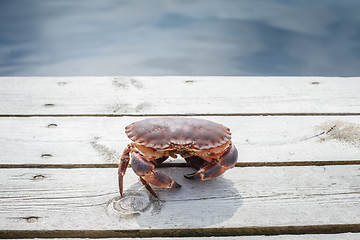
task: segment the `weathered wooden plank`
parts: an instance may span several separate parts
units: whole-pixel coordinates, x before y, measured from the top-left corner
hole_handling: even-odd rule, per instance
[[[339,234],[316,234],[286,235],[264,236],[247,236],[225,237],[174,237],[170,240],[207,240],[207,239],[214,240],[238,240],[236,239],[245,240],[315,240],[313,239],[320,240],[358,240],[360,237],[360,233],[343,233]],[[155,238],[142,238],[142,240],[169,240],[169,238],[153,237]],[[127,240],[130,238],[116,238],[116,240]],[[107,240],[115,240],[115,238],[110,238]],[[64,238],[60,239],[58,240],[65,240]],[[99,240],[98,238],[94,240]],[[69,240],[68,237],[66,240]],[[46,238],[43,240],[47,240]]]
[[[18,231],[14,230],[12,231],[0,231],[0,238],[15,238],[19,239],[18,236],[22,236],[22,239],[36,238],[49,239],[57,238],[58,239],[75,239],[84,238],[101,239],[105,238],[110,239],[120,239],[118,240],[133,238],[141,238],[147,240],[166,240],[170,238],[174,240],[198,240],[209,239],[216,240],[220,239],[229,240],[235,239],[252,240],[278,240],[282,239],[299,240],[320,239],[318,240],[327,239],[332,240],[336,239],[345,240],[349,240],[358,239],[360,233],[346,233],[324,234],[299,234],[267,235],[238,235],[234,237],[223,235],[214,236],[209,234],[204,237],[196,237],[192,235],[182,234],[181,233],[194,230],[165,230],[164,228],[163,232],[167,231],[170,234],[166,237],[157,237],[157,235],[152,233],[159,231],[157,230],[144,230],[110,231],[112,230],[104,231],[68,231],[64,230],[46,231]],[[126,234],[123,233],[133,233],[126,235],[129,237],[118,237]],[[149,233],[147,237],[143,237],[144,233]],[[226,229],[222,229],[223,232],[228,230]],[[186,237],[176,237],[181,235]],[[205,231],[209,229],[201,229]]]
[[[183,77],[0,77],[0,84],[0,115],[86,115],[169,114],[299,114],[317,114],[360,114],[359,92],[360,92],[359,78],[317,77]]]
[[[266,236],[247,236],[225,237],[198,237],[176,238],[170,238],[173,240],[208,240],[206,239],[215,240],[239,240],[237,239],[244,240],[315,240],[313,239],[320,240],[356,240],[360,239],[360,233],[344,233],[342,234],[320,234],[292,235],[288,235]],[[168,238],[145,238],[142,240],[168,240]],[[108,240],[112,240],[114,239],[110,239]],[[123,239],[119,239],[117,240],[121,240]],[[122,240],[126,240],[128,239],[124,239]]]
[[[10,118],[0,118],[0,143],[1,147],[0,164],[117,164],[122,151],[130,141],[124,133],[124,127],[133,122],[144,118],[141,117],[116,117],[112,118],[98,117],[39,117],[23,118],[14,117]],[[281,162],[359,160],[360,152],[360,116],[308,116],[304,117],[296,116],[269,116],[265,117],[253,116],[246,117],[232,116],[207,116],[203,117],[223,124],[231,129],[234,143],[237,147],[240,155],[238,163],[251,162]]]
[[[186,231],[209,229],[215,232],[225,228],[229,230],[228,235],[232,235],[232,231],[254,231],[258,234],[267,230],[277,231],[277,234],[292,230],[300,232],[305,229],[313,231],[320,229],[324,233],[339,229],[346,231],[360,231],[360,177],[358,164],[351,166],[301,167],[276,167],[236,168],[226,172],[223,176],[204,182],[185,179],[182,175],[192,170],[188,168],[175,168],[161,169],[182,185],[181,189],[163,189],[155,188],[160,200],[150,197],[130,168],[125,176],[125,188],[124,197],[119,199],[116,169],[0,169],[0,228],[3,232],[7,230],[82,230],[155,230],[158,234],[163,229],[187,229]]]
[[[225,237],[187,237],[181,238],[175,237],[170,240],[208,240],[206,239],[215,240],[238,240],[236,239],[245,240],[315,240],[313,239],[320,240],[358,240],[360,237],[360,233],[344,233],[340,234],[317,234],[295,235],[287,235],[265,236],[247,236]],[[169,240],[169,238],[160,238],[157,237],[153,238],[141,238],[144,240]],[[116,238],[118,240],[128,240],[128,238]],[[115,238],[110,238],[109,240],[115,240]],[[58,240],[64,240],[63,238]]]

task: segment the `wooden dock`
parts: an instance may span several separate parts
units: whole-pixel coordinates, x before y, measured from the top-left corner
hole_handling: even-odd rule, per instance
[[[360,239],[360,78],[289,77],[183,77],[0,77],[0,238],[105,238],[150,237],[179,239],[183,237],[198,239],[202,237],[219,236],[229,239],[263,240],[294,239]],[[169,175],[183,186],[179,189],[162,189],[154,187],[159,199],[154,198],[144,188],[130,167],[125,175],[124,196],[119,196],[117,178],[117,167],[121,153],[129,141],[124,132],[124,127],[134,121],[157,116],[189,116],[207,119],[223,124],[231,129],[233,142],[238,147],[239,157],[237,166],[216,179],[204,182],[185,179],[182,175],[193,172],[181,158],[168,160],[161,170]]]

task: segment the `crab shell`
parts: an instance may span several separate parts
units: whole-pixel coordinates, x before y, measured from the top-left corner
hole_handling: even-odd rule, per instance
[[[230,129],[220,124],[208,120],[192,118],[173,117],[171,118],[151,118],[135,122],[126,127],[125,131],[128,137],[133,141],[145,147],[155,149],[164,150],[176,147],[200,150],[206,150],[215,148],[223,145],[229,142],[231,138]]]

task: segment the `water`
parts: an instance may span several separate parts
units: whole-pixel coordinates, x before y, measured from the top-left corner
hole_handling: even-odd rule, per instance
[[[251,0],[245,1],[215,0],[162,0],[126,0],[122,1],[74,0],[0,0],[0,76],[87,76],[120,75],[279,75],[360,76],[360,0],[355,0]]]

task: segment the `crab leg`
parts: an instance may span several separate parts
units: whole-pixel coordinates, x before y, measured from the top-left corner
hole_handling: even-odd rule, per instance
[[[147,182],[141,177],[139,177],[139,178],[141,182],[150,193],[157,198],[158,198],[158,197],[155,192]]]
[[[164,188],[177,188],[181,187],[181,186],[168,176],[160,171],[156,170],[155,169],[155,165],[151,162],[148,161],[138,153],[136,152],[131,152],[131,165],[133,169],[134,172],[139,176],[141,181],[149,192],[156,197],[157,197],[155,193],[152,189],[148,183],[150,183],[156,186]]]
[[[237,150],[233,144],[232,147],[223,154],[217,162],[211,163],[208,164],[201,168],[196,172],[191,174],[188,174],[184,175],[185,178],[197,180],[208,180],[216,177],[221,175],[222,174],[227,170],[234,167],[236,165],[238,154]]]
[[[123,191],[123,176],[124,176],[129,163],[130,157],[130,153],[133,148],[133,146],[132,144],[128,144],[128,145],[123,152],[122,157],[121,155],[120,163],[118,169],[118,176],[119,190],[122,197]]]

